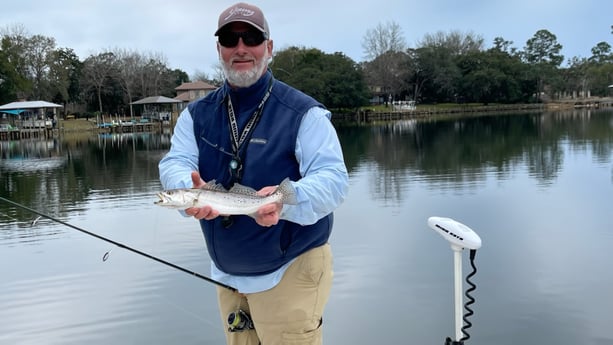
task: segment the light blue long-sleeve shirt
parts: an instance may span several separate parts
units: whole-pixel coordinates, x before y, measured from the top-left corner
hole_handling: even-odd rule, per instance
[[[297,137],[295,153],[302,179],[292,182],[298,201],[297,205],[284,205],[279,218],[303,225],[310,225],[332,212],[344,201],[348,188],[348,176],[340,144],[334,128],[330,120],[330,112],[319,107],[313,107],[303,117]],[[192,188],[191,172],[198,170],[199,151],[193,129],[193,119],[187,108],[179,116],[171,141],[171,149],[159,163],[160,179],[164,189]],[[211,263],[211,274],[212,278],[234,287],[243,293],[259,292],[272,288],[280,281],[286,269],[293,261],[290,261],[275,272],[260,276],[237,276],[226,274]]]

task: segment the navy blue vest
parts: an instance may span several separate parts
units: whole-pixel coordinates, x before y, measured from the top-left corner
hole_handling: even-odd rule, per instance
[[[231,98],[240,133],[257,108],[268,88],[272,85],[270,96],[265,104],[259,121],[240,153],[243,169],[240,183],[258,190],[265,186],[277,185],[288,176],[293,182],[300,179],[299,165],[295,157],[295,146],[298,130],[303,116],[312,106],[323,106],[307,95],[273,78],[269,70],[257,83],[250,87],[232,91],[227,84],[205,97],[189,105],[194,124],[194,131],[199,150],[199,170],[202,180],[209,181],[214,179],[228,188],[233,184],[229,168],[232,157],[232,145],[230,135],[226,96]],[[312,248],[325,244],[330,236],[333,217],[331,213],[312,225],[304,226],[283,220],[273,227],[261,227],[250,216],[232,216],[232,225],[224,224],[222,216],[210,221],[200,220],[210,257],[219,269],[229,274],[246,276],[266,274],[274,271],[292,259]]]

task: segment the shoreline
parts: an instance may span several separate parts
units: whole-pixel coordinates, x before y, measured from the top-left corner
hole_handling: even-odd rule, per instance
[[[404,110],[400,111],[363,109],[355,113],[333,113],[334,120],[358,123],[368,123],[374,121],[388,121],[418,118],[425,118],[430,116],[441,115],[480,114],[489,113],[502,113],[541,112],[558,111],[580,109],[601,109],[613,107],[613,98],[601,98],[592,100],[574,100],[553,102],[534,104],[507,104],[485,105],[460,105],[448,106],[426,105],[419,105],[413,110]]]
[[[537,104],[514,104],[506,105],[502,104],[492,105],[460,105],[452,107],[444,107],[433,105],[418,105],[415,110],[401,111],[370,111],[366,108],[353,113],[333,113],[333,119],[341,121],[366,122],[381,120],[395,120],[413,118],[427,117],[432,115],[484,113],[489,112],[506,112],[547,111],[553,111],[577,109],[597,109],[613,107],[613,98],[606,99],[582,100],[575,100],[552,102]],[[59,130],[66,133],[97,131],[99,129],[94,121],[82,119],[76,119],[60,120],[59,126]]]

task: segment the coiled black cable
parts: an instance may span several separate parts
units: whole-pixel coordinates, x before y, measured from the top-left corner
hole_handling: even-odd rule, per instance
[[[466,290],[465,295],[468,300],[464,306],[466,312],[463,317],[464,325],[461,330],[464,335],[465,336],[460,339],[460,343],[462,343],[470,338],[470,336],[467,331],[473,324],[467,318],[474,314],[474,313],[470,306],[475,303],[475,299],[469,294],[476,289],[476,285],[469,279],[476,274],[477,270],[474,261],[476,254],[476,250],[471,248],[470,253],[470,263],[473,270],[466,278],[466,282],[471,287]]]

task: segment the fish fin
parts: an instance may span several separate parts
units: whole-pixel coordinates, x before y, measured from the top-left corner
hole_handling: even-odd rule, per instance
[[[221,183],[217,183],[215,179],[213,179],[205,184],[201,189],[212,191],[220,191],[227,192],[227,191]]]
[[[285,204],[294,205],[298,204],[296,193],[295,189],[291,182],[290,178],[285,178],[277,188],[275,192],[280,192],[283,196],[281,201]]]
[[[238,183],[235,183],[231,189],[229,191],[233,193],[241,194],[246,195],[257,195],[257,191],[254,189],[250,187],[242,185]]]

